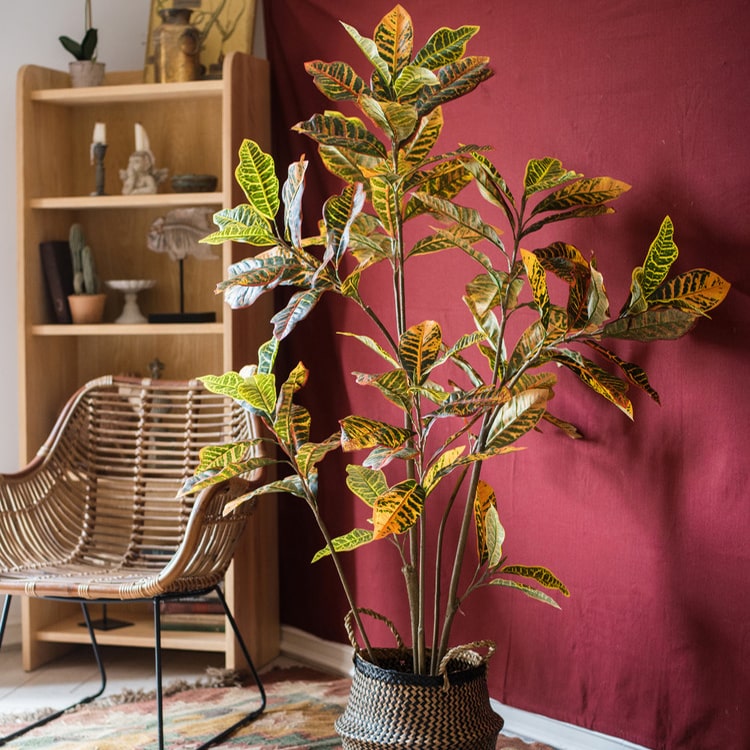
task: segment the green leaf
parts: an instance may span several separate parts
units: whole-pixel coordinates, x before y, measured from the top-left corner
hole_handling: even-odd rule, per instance
[[[400,225],[400,209],[398,192],[387,177],[381,176],[373,176],[370,181],[371,197],[372,205],[387,234],[392,237],[396,234]]]
[[[197,472],[183,484],[179,494],[185,495],[194,493],[234,477],[250,474],[259,469],[277,462],[273,459],[268,457],[251,457],[242,461],[223,464]]]
[[[479,412],[487,412],[505,403],[510,399],[511,395],[507,388],[488,385],[482,385],[467,391],[455,391],[446,399],[434,413],[434,417],[451,416],[468,417]]]
[[[411,382],[416,385],[421,385],[426,378],[431,368],[437,360],[442,344],[442,332],[438,322],[428,320],[410,328],[402,334],[398,344],[399,359]]]
[[[448,229],[440,231],[422,238],[414,244],[407,257],[422,255],[439,252],[446,249],[456,248],[461,241],[460,249],[470,248],[472,253],[478,253],[472,247],[472,243],[478,242],[483,238],[480,234],[469,228],[458,225],[454,225]],[[481,265],[491,267],[491,263],[485,255],[479,254],[485,259]]]
[[[227,515],[237,507],[250,500],[260,495],[264,494],[287,493],[306,500],[309,500],[308,496],[301,479],[296,475],[291,475],[283,479],[276,480],[253,490],[249,493],[226,504],[223,510],[223,514]]]
[[[269,421],[273,421],[277,397],[276,390],[276,379],[274,373],[262,373],[258,372],[244,380],[238,391],[239,399],[248,403],[253,410],[266,417]]]
[[[480,192],[487,201],[501,208],[510,222],[511,227],[515,227],[517,220],[513,208],[515,202],[505,180],[492,163],[482,154],[474,152],[471,159],[466,161],[465,167],[474,177]]]
[[[627,397],[627,384],[623,381],[600,367],[577,352],[566,349],[551,350],[552,359],[561,363],[569,369],[584,383],[597,393],[607,399],[616,406],[631,419],[633,418],[633,407],[631,402]]]
[[[260,345],[258,352],[258,358],[257,371],[261,373],[271,373],[274,367],[279,346],[278,339],[272,338]]]
[[[398,5],[383,17],[375,29],[373,39],[377,48],[380,58],[384,60],[388,68],[391,80],[395,80],[411,59],[413,47],[413,32],[412,19],[406,10],[402,6]]]
[[[332,539],[331,542],[336,553],[350,551],[370,542],[374,539],[373,531],[365,529],[354,529],[346,534]],[[312,559],[312,564],[331,554],[331,549],[327,546],[317,552]]]
[[[515,565],[506,565],[499,572],[530,578],[546,588],[560,591],[564,596],[569,597],[570,593],[566,586],[546,567],[538,566]]]
[[[400,534],[409,530],[416,522],[424,511],[425,497],[424,489],[414,479],[407,479],[395,485],[377,499],[373,508],[373,539],[380,539],[392,534]]]
[[[324,205],[324,219],[326,230],[326,249],[324,257],[324,263],[332,259],[337,267],[348,247],[351,224],[364,207],[365,195],[360,183],[353,186],[347,186],[340,195],[335,195],[328,198]]]
[[[549,189],[583,176],[573,171],[565,170],[559,160],[551,157],[546,157],[541,159],[532,159],[527,163],[524,181],[524,194],[527,198],[534,193]]]
[[[347,475],[346,484],[349,489],[359,498],[365,502],[368,506],[373,507],[377,499],[388,491],[388,484],[385,474],[381,471],[354,464],[350,464],[346,466]]]
[[[671,219],[667,215],[662,223],[656,237],[651,244],[642,268],[644,273],[639,278],[644,296],[648,299],[660,286],[665,280],[672,265],[678,256],[678,250],[673,238],[674,229]]]
[[[399,448],[413,435],[411,431],[403,428],[399,428],[389,424],[359,416],[353,415],[340,420],[341,430],[341,441],[342,449],[347,452],[361,449],[378,447]]]
[[[322,296],[324,289],[310,289],[297,292],[291,297],[285,308],[274,315],[271,320],[275,337],[280,340],[286,337],[300,321],[307,317]]]
[[[643,341],[670,340],[679,338],[689,332],[694,326],[697,319],[697,315],[673,308],[656,308],[634,315],[629,315],[606,324],[602,330],[603,337]]]
[[[359,98],[359,105],[364,113],[368,115],[378,127],[399,143],[407,140],[413,133],[417,125],[418,119],[415,107],[408,103],[380,101],[373,97],[363,96]]]
[[[438,84],[439,80],[433,71],[426,67],[422,67],[415,65],[407,65],[401,72],[395,81],[394,88],[396,94],[399,98],[412,96],[418,92],[424,87]]]
[[[242,389],[245,384],[245,378],[238,373],[233,371],[229,371],[221,375],[206,375],[198,378],[209,391],[216,394],[227,396],[236,401],[242,401],[244,397],[242,394]]]
[[[677,276],[656,289],[649,297],[649,302],[654,305],[664,305],[698,315],[705,315],[721,303],[726,296],[730,288],[730,284],[719,275],[707,269],[694,269]]]
[[[257,213],[270,221],[274,219],[279,209],[279,185],[272,156],[263,152],[257,143],[249,139],[244,139],[239,150],[239,163],[235,171],[236,180],[244,192],[249,203]]]
[[[342,62],[324,62],[317,60],[305,63],[305,70],[313,77],[315,85],[325,96],[334,101],[356,101],[360,95],[369,95],[371,92],[364,80],[359,77],[349,64]]]
[[[437,108],[427,116],[421,118],[418,123],[418,128],[412,136],[411,141],[403,146],[403,161],[406,166],[413,167],[424,164],[430,155],[442,130],[443,124],[442,110]]]
[[[306,121],[297,124],[291,129],[307,135],[320,144],[348,149],[353,152],[377,159],[384,159],[387,155],[384,145],[378,140],[376,136],[369,132],[361,120],[355,117],[347,117],[337,112],[329,112],[314,115]]]
[[[218,445],[211,445],[201,448],[199,454],[199,463],[195,470],[196,473],[207,471],[223,467],[232,464],[237,464],[248,452],[251,447],[258,444],[258,440],[251,441],[243,441]]]
[[[470,26],[466,25],[454,30],[446,27],[441,27],[433,33],[423,48],[419,50],[412,64],[434,70],[459,61],[465,53],[468,41],[479,31],[479,26]]]

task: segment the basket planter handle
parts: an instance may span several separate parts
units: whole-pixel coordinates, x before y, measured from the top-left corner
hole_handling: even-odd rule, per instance
[[[399,649],[405,650],[405,644],[394,624],[385,616],[373,610],[366,608],[357,608],[356,612],[360,614],[365,614],[386,624],[388,628],[393,635]],[[358,644],[354,630],[354,614],[355,610],[349,610],[345,616],[344,621],[345,628],[350,642],[355,651],[360,652],[360,648]]]

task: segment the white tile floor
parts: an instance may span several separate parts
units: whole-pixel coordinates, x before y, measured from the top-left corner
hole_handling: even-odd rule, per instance
[[[0,713],[16,713],[33,711],[43,708],[62,708],[98,690],[100,683],[99,673],[90,647],[78,646],[66,655],[31,672],[23,672],[20,645],[6,644],[0,651]],[[124,690],[154,690],[154,659],[152,650],[103,646],[101,650],[107,675],[107,685],[103,697],[120,693]],[[176,680],[194,680],[204,676],[208,667],[223,667],[223,656],[218,654],[164,650],[162,664],[165,685]]]

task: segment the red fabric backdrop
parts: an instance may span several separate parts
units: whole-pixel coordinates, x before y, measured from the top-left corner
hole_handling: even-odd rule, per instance
[[[680,270],[706,265],[734,283],[727,302],[689,336],[677,342],[618,346],[620,355],[645,367],[662,398],[662,407],[635,393],[635,424],[563,373],[554,412],[578,424],[587,440],[573,442],[556,433],[529,437],[526,451],[497,461],[487,477],[499,491],[500,515],[509,535],[505,547],[512,561],[549,565],[573,591],[559,612],[506,590],[483,593],[470,601],[456,631],[456,641],[492,636],[499,645],[489,673],[492,696],[506,703],[661,750],[750,747],[750,552],[747,496],[749,320],[748,99],[750,6],[745,0],[664,0],[494,1],[414,0],[407,4],[420,44],[438,26],[481,25],[469,52],[490,55],[496,75],[466,99],[447,107],[443,148],[462,142],[494,144],[493,162],[518,186],[527,158],[551,155],[588,176],[608,174],[635,186],[617,202],[617,215],[556,227],[555,235],[596,254],[615,310],[625,298],[632,266],[639,264],[665,213],[675,221]],[[266,31],[273,78],[276,157],[283,168],[305,151],[315,163],[315,146],[287,128],[329,106],[303,71],[303,61],[346,59],[369,76],[338,18],[367,35],[394,3],[377,0],[273,0],[266,3]],[[321,542],[306,516],[292,499],[281,501],[282,621],[336,641],[344,640],[341,622],[345,607],[330,566],[311,568],[308,561]],[[349,372],[368,367],[361,349],[331,334],[357,324],[350,311],[329,303],[291,339],[293,360],[302,359],[314,371],[308,389],[328,388],[312,405],[320,439],[334,429],[337,416],[373,409],[367,392],[351,383]],[[362,604],[382,611],[387,594],[402,584],[395,560],[390,570],[365,550],[345,559]],[[461,261],[456,259],[456,285],[426,261],[421,287],[411,289],[413,323],[433,314],[440,301],[460,291]],[[360,523],[340,483],[322,477],[324,502],[334,534]],[[306,211],[316,221],[320,196],[340,189],[319,170],[311,170]],[[460,318],[456,332],[471,324]]]

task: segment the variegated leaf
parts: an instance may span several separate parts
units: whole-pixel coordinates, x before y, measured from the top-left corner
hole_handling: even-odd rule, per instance
[[[445,217],[459,225],[478,234],[483,238],[488,240],[497,247],[502,248],[503,244],[496,228],[484,222],[479,212],[474,209],[460,206],[424,192],[415,193],[414,199],[422,202],[428,211]],[[490,263],[489,271],[493,267]],[[450,233],[445,232],[446,236]]]
[[[375,69],[377,73],[386,84],[390,84],[392,78],[388,63],[381,57],[377,46],[374,40],[364,37],[352,26],[346,23],[341,22],[343,26]]]
[[[389,13],[384,16],[376,27],[373,36],[374,41],[380,56],[386,63],[392,80],[396,79],[403,68],[410,62],[413,49],[413,31],[412,20],[408,12],[401,6],[397,5]]]
[[[223,464],[223,465],[198,472],[192,477],[185,481],[180,491],[181,495],[192,494],[231,478],[251,473],[270,464],[275,463],[274,459],[266,457],[252,457],[240,462]]]
[[[689,332],[693,327],[697,319],[697,315],[673,308],[654,308],[635,315],[629,315],[606,324],[601,332],[604,337],[642,341],[670,340],[679,338]]]
[[[244,395],[241,390],[245,384],[245,378],[237,372],[229,371],[221,375],[206,375],[198,378],[209,391],[216,394],[224,395],[236,401],[243,401]]]
[[[420,239],[412,248],[409,252],[407,257],[422,255],[439,252],[446,249],[452,249],[457,247],[456,241],[465,242],[467,247],[471,247],[472,243],[478,242],[482,239],[482,235],[472,229],[458,225],[454,225],[448,229],[432,234]],[[482,265],[488,264],[491,266],[489,259],[484,256],[486,262]]]
[[[360,106],[364,112],[398,143],[406,141],[414,132],[417,126],[418,119],[415,107],[411,104],[398,102],[379,101],[371,97],[361,97],[359,101]]]
[[[506,181],[486,156],[474,151],[471,159],[466,160],[466,168],[473,176],[482,195],[488,202],[501,208],[504,212],[512,228],[515,228],[517,220],[514,210],[514,198],[507,185]]]
[[[498,513],[495,505],[491,505],[487,510],[484,518],[486,543],[486,561],[487,567],[492,570],[502,563],[502,547],[505,537],[505,530],[500,522]]]
[[[279,343],[277,339],[273,337],[261,345],[258,350],[258,355],[257,372],[264,373],[269,373],[273,370],[278,352],[279,347]]]
[[[622,371],[629,383],[641,389],[649,395],[655,402],[660,403],[659,395],[652,387],[649,382],[646,372],[639,366],[622,359],[614,353],[593,340],[587,340],[586,343],[601,355],[618,366]]]
[[[411,437],[412,431],[394,426],[386,423],[360,416],[352,415],[340,420],[341,430],[341,441],[342,449],[348,452],[356,450],[376,447],[399,448]]]
[[[458,447],[446,450],[440,454],[438,458],[429,468],[422,481],[422,485],[424,489],[426,498],[436,488],[441,479],[454,470],[457,466],[456,461],[465,452],[465,446],[458,446]]]
[[[721,303],[726,296],[730,288],[730,284],[716,273],[706,269],[695,269],[680,274],[659,287],[649,296],[649,303],[655,305],[664,305],[688,312],[700,315],[705,315]]]
[[[336,553],[350,551],[373,541],[374,536],[372,530],[362,529],[354,529],[346,534],[332,539],[331,542]],[[326,546],[317,552],[310,562],[314,563],[331,554],[330,547]]]
[[[606,177],[598,177],[596,178],[579,178],[548,195],[535,206],[531,213],[532,216],[540,213],[556,211],[561,212],[582,206],[597,206],[615,199],[632,187],[621,181]]]
[[[411,408],[412,404],[409,391],[409,385],[406,374],[403,369],[397,369],[379,374],[354,373],[357,384],[373,386],[379,390],[386,399],[407,413]]]
[[[551,305],[546,279],[546,274],[542,265],[534,254],[534,253],[521,249],[521,256],[533,295],[535,303],[539,311],[542,323],[546,328],[549,322]]]
[[[373,507],[377,499],[388,491],[388,484],[385,474],[381,471],[354,464],[351,464],[346,467],[347,476],[346,483],[348,488],[359,498],[365,502],[368,506]]]
[[[527,163],[524,181],[524,193],[527,197],[537,192],[553,188],[566,182],[584,176],[575,172],[564,169],[560,161],[556,158],[547,157],[540,159],[532,159]]]
[[[583,436],[575,425],[571,423],[554,416],[547,411],[543,416],[544,421],[548,422],[572,439],[582,439]]]
[[[417,451],[413,446],[394,447],[378,446],[371,451],[362,463],[363,466],[373,469],[382,469],[394,460],[411,460],[417,458]]]
[[[336,112],[314,115],[306,121],[297,124],[291,129],[307,135],[320,144],[342,148],[377,159],[384,159],[386,155],[385,147],[373,134],[369,132],[361,120],[355,117],[348,117]]]
[[[662,223],[656,237],[651,244],[642,268],[643,272],[639,279],[644,295],[647,299],[659,288],[666,278],[671,267],[677,258],[679,253],[673,237],[674,229],[671,219],[667,215]]]
[[[309,498],[301,479],[296,475],[291,475],[283,479],[276,480],[260,487],[256,488],[249,493],[226,504],[223,509],[223,515],[227,515],[240,505],[260,495],[282,493],[290,494],[308,501]]]
[[[413,64],[435,70],[460,60],[465,53],[468,41],[479,31],[479,26],[462,26],[455,30],[445,27],[441,27],[432,34],[423,48],[415,55]]]
[[[274,244],[276,240],[270,221],[257,212],[254,207],[247,204],[242,204],[233,208],[223,209],[214,214],[213,219],[219,230],[201,239],[201,243],[216,245],[229,241],[234,241],[261,247]]]
[[[373,507],[373,539],[380,539],[392,534],[401,534],[409,530],[417,521],[424,510],[425,498],[424,489],[415,480],[407,479],[395,485],[377,499]]]
[[[282,188],[282,198],[285,208],[285,219],[286,235],[290,244],[295,248],[300,248],[302,240],[302,199],[304,191],[304,177],[308,163],[305,159],[301,159],[289,166],[287,179]]]
[[[401,368],[399,362],[395,359],[379,344],[370,337],[347,332],[339,332],[341,335],[351,337],[357,340],[376,353],[387,362],[395,369]]]
[[[551,390],[544,388],[530,388],[514,395],[504,404],[499,408],[495,417],[491,422],[486,443],[488,447],[501,447],[511,445],[536,426],[543,415],[548,401],[552,395]]]
[[[417,97],[416,104],[418,114],[423,117],[437,107],[464,96],[493,75],[493,71],[488,67],[489,57],[467,57],[442,67],[438,72],[440,83],[433,87],[422,89]]]
[[[412,169],[426,162],[442,130],[443,124],[442,110],[438,107],[426,117],[422,117],[419,121],[418,127],[410,142],[403,147],[403,164]]]
[[[606,205],[597,205],[595,206],[586,206],[578,207],[566,212],[549,214],[538,221],[530,224],[526,223],[519,235],[520,238],[533,234],[541,229],[545,226],[552,223],[570,219],[591,217],[613,213],[614,209]]]
[[[337,267],[349,244],[349,234],[352,223],[364,206],[365,196],[361,183],[353,186],[346,186],[341,195],[328,197],[324,205],[324,216],[326,231],[326,249],[324,257],[324,263],[332,259]]]
[[[244,401],[254,410],[272,421],[277,400],[276,385],[276,379],[274,373],[262,373],[258,372],[244,380],[238,391],[238,400]]]
[[[546,603],[560,610],[559,604],[549,595],[533,587],[515,580],[500,578],[493,578],[488,584],[511,588],[520,591],[531,598]]]
[[[369,94],[370,90],[365,81],[358,76],[351,66],[344,62],[323,62],[318,60],[305,63],[305,70],[313,77],[315,85],[325,96],[334,101],[356,101],[359,96]]]
[[[299,473],[306,478],[314,468],[326,455],[340,446],[340,436],[338,432],[330,436],[325,441],[318,443],[306,442],[300,445],[296,451],[295,460]]]
[[[498,539],[498,530],[499,520],[496,509],[496,497],[494,489],[486,481],[479,479],[473,501],[474,516],[477,544],[477,552],[480,565],[486,563],[490,558],[490,550],[488,542],[488,525],[494,526],[491,532],[493,536],[493,552],[497,559],[496,566],[502,557],[501,550],[503,539]],[[495,510],[494,518],[487,519],[489,510]]]
[[[434,413],[435,417],[450,416],[467,417],[480,412],[487,412],[508,401],[512,394],[505,388],[500,388],[488,385],[482,385],[467,391],[458,391],[451,394]]]
[[[370,175],[387,171],[386,161],[381,157],[373,157],[361,154],[347,148],[324,145],[319,145],[319,155],[326,168],[334,175],[349,183],[354,183],[358,182],[365,183]]]
[[[295,326],[309,314],[319,300],[324,290],[320,289],[310,289],[297,292],[291,297],[285,308],[274,315],[271,319],[274,335],[279,340],[283,339],[293,330]]]
[[[292,370],[286,380],[280,388],[275,412],[276,418],[273,425],[273,429],[286,446],[294,443],[292,441],[293,399],[294,394],[304,386],[308,378],[308,370],[300,361]],[[307,431],[309,434],[309,414],[307,414]]]
[[[456,159],[452,159],[437,165],[431,169],[417,172],[407,183],[407,190],[420,191],[439,196],[444,199],[449,200],[453,198],[466,186],[471,182],[472,178],[470,173],[466,170],[463,161]],[[410,201],[407,205],[407,209],[405,213],[405,218],[410,218],[425,209],[419,201]]]
[[[257,143],[249,139],[244,139],[239,150],[239,163],[235,171],[236,180],[245,193],[248,201],[256,212],[270,221],[274,219],[279,209],[279,183],[276,175],[274,162],[272,157],[264,152]]]
[[[400,206],[398,202],[398,191],[396,191],[388,178],[383,176],[373,176],[370,181],[371,197],[372,205],[386,232],[389,236],[394,236],[400,224]]]
[[[394,84],[394,89],[396,94],[399,99],[409,97],[419,92],[422,87],[436,85],[440,81],[433,71],[426,67],[422,67],[414,65],[408,65],[400,73]]]
[[[199,461],[195,471],[197,473],[214,469],[220,468],[229,464],[236,464],[244,457],[253,445],[257,445],[257,441],[241,441],[239,442],[216,445],[205,446],[199,450]]]
[[[585,330],[591,332],[595,331],[603,325],[609,316],[609,301],[605,289],[603,277],[592,262],[590,269],[590,283],[588,289]]]
[[[552,359],[563,364],[575,374],[584,383],[597,393],[601,395],[616,406],[631,419],[633,418],[633,406],[627,395],[627,383],[606,371],[593,362],[587,359],[577,352],[567,349],[559,349],[551,352]]]
[[[398,347],[399,359],[411,382],[417,386],[423,383],[439,355],[442,344],[442,332],[439,323],[429,320],[413,326],[403,333],[399,341]]]
[[[515,564],[503,566],[500,573],[515,575],[532,579],[546,588],[559,591],[565,596],[569,597],[570,593],[566,586],[546,567],[538,566],[528,566]]]

